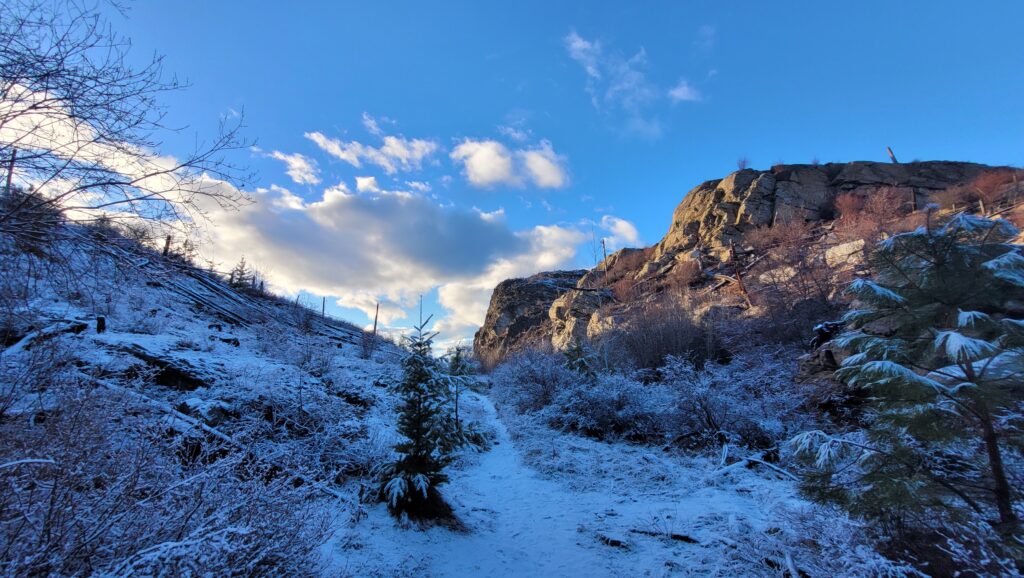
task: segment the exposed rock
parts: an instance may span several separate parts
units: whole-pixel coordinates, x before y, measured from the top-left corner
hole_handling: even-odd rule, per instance
[[[604,289],[591,291],[570,291],[559,297],[554,301],[549,310],[549,317],[551,324],[551,345],[556,349],[564,349],[573,341],[582,342],[593,336],[589,334],[588,329],[591,324],[591,319],[602,305],[610,302],[612,297],[610,292]],[[580,286],[586,280],[581,279]]]
[[[862,238],[837,245],[826,250],[825,255],[826,262],[830,267],[837,268],[841,268],[854,267],[863,262],[865,242]]]
[[[984,165],[970,163],[936,161],[903,164],[864,162],[816,165],[780,165],[768,171],[746,169],[735,172],[720,180],[708,181],[691,190],[675,210],[669,231],[655,249],[654,260],[698,246],[712,249],[728,246],[730,241],[738,241],[743,232],[756,227],[799,220],[812,221],[833,218],[833,202],[838,194],[849,192],[866,196],[885,188],[894,188],[907,194],[916,205],[922,206],[934,192],[966,183],[988,168]]]
[[[685,285],[694,273],[710,278],[722,270],[715,267],[730,260],[744,233],[758,227],[773,226],[796,221],[824,221],[834,218],[835,197],[846,192],[865,197],[887,189],[905,195],[912,206],[923,207],[934,193],[965,184],[992,167],[973,163],[935,161],[902,164],[867,162],[815,165],[779,165],[767,171],[743,169],[718,180],[705,181],[688,193],[674,211],[668,234],[652,249],[640,254],[635,250],[617,251],[592,271],[546,272],[527,279],[505,281],[495,289],[485,323],[473,341],[478,356],[487,366],[497,362],[509,352],[527,346],[552,346],[562,349],[573,340],[591,339],[616,327],[632,302],[645,300],[669,287]],[[858,267],[863,256],[864,241],[854,241],[827,248],[826,259],[830,267],[846,270]],[[759,275],[761,283],[780,282],[797,274],[791,266],[782,266]],[[598,292],[598,288],[625,280],[629,302],[618,303],[610,292]],[[627,258],[630,264],[625,273],[616,264]]]
[[[556,299],[575,287],[587,271],[577,270],[540,273],[524,279],[512,279],[501,282],[494,290],[484,324],[477,332],[474,339],[474,349],[477,356],[486,366],[501,359],[509,353],[527,347],[549,344],[552,331],[549,311]]]
[[[795,268],[787,265],[761,273],[758,277],[758,279],[762,284],[769,285],[787,282],[796,276],[797,272]]]

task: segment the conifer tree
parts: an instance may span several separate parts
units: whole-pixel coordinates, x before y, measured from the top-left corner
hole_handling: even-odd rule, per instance
[[[593,368],[593,360],[591,355],[583,345],[578,340],[573,340],[568,345],[563,354],[566,360],[566,367],[571,370],[581,375],[588,377],[595,377],[596,374]]]
[[[793,440],[799,451],[815,455],[819,473],[806,485],[813,496],[841,503],[856,513],[900,527],[907,524],[942,525],[942,521],[973,514],[989,521],[1010,547],[1020,537],[1019,509],[1020,489],[1013,486],[1012,467],[1020,467],[1024,435],[1024,319],[1024,256],[1020,246],[1009,243],[1018,233],[1007,222],[963,215],[936,229],[923,228],[882,241],[869,258],[874,280],[858,280],[849,289],[859,303],[846,316],[847,330],[836,343],[854,352],[835,373],[838,379],[868,392],[871,401],[866,435],[837,437],[811,431]]]
[[[460,444],[450,412],[450,397],[445,373],[431,353],[432,342],[436,334],[424,331],[429,318],[414,329],[415,333],[407,339],[408,354],[403,362],[403,379],[396,389],[401,399],[398,411],[398,432],[404,439],[394,447],[400,458],[386,469],[383,483],[380,490],[381,498],[387,502],[389,510],[396,516],[417,519],[428,519],[448,516],[452,512],[436,488],[448,480],[442,469],[450,463],[452,451]]]
[[[464,346],[454,346],[447,352],[447,377],[449,384],[449,392],[453,399],[455,428],[460,435],[463,431],[459,409],[462,393],[469,383],[473,369],[469,361],[469,353]]]
[[[248,288],[253,277],[249,267],[243,255],[230,272],[229,277],[229,285],[234,288]]]

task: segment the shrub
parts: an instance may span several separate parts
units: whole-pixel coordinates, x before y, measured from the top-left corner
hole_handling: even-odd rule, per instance
[[[0,422],[0,463],[5,464],[0,479],[0,515],[5,522],[0,538],[0,568],[9,576],[136,575],[228,575],[267,576],[308,574],[315,571],[315,551],[328,536],[327,520],[308,500],[311,488],[295,488],[290,480],[249,459],[251,455],[203,438],[189,446],[197,454],[184,461],[185,436],[174,431],[148,407],[135,403],[136,398],[89,386],[71,373],[53,375],[51,367],[40,366],[38,377],[47,377],[47,389],[38,395],[46,410],[30,409],[34,414]]]
[[[554,353],[532,349],[517,353],[496,367],[492,374],[492,394],[498,402],[512,406],[519,413],[539,410],[551,404],[559,391],[579,384],[583,377],[566,366],[564,357]]]
[[[782,349],[761,348],[745,351],[737,355],[728,363],[709,363],[700,368],[688,359],[670,357],[661,371],[665,385],[672,387],[678,397],[677,408],[682,436],[699,445],[728,442],[761,449],[768,448],[794,431],[801,420],[795,413],[803,400],[793,390],[796,365],[779,360],[796,357],[793,352]]]
[[[1015,189],[1019,178],[1017,172],[1011,169],[996,169],[983,172],[973,179],[966,187],[973,198],[979,201],[979,207],[983,214],[991,214],[996,205],[1007,196],[1010,191]]]
[[[602,374],[591,380],[582,381],[559,392],[547,412],[551,425],[564,428],[600,439],[612,436],[620,436],[633,440],[648,440],[663,437],[673,429],[675,399],[670,389],[658,384],[646,385],[622,375],[612,374]]]
[[[864,196],[858,196],[848,193],[837,198],[837,208],[841,214],[834,229],[841,239],[846,240],[864,239],[870,243],[878,240],[883,233],[890,232],[893,226],[898,224],[898,220],[911,212],[908,201],[909,196],[906,191],[890,187],[884,187]]]
[[[625,315],[625,322],[622,328],[610,333],[605,339],[615,344],[623,358],[623,363],[637,369],[653,369],[661,366],[668,356],[686,357],[699,365],[708,359],[721,358],[727,355],[718,339],[706,326],[695,320],[685,309],[674,303],[644,304]]]

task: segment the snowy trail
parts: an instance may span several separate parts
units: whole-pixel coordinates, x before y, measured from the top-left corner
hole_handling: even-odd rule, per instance
[[[435,557],[432,568],[439,576],[552,576],[609,575],[608,546],[588,543],[593,539],[579,529],[593,520],[593,507],[606,505],[607,497],[601,497],[596,505],[586,494],[573,493],[558,483],[540,478],[532,469],[524,466],[505,425],[497,418],[495,408],[489,399],[481,398],[484,409],[497,432],[496,442],[491,450],[483,455],[480,464],[451,482],[448,492],[472,532],[460,540],[443,556]]]
[[[762,526],[765,501],[754,496],[761,493],[756,487],[740,488],[739,493],[701,484],[704,471],[681,469],[670,490],[614,475],[617,464],[637,457],[613,446],[604,446],[613,473],[601,477],[614,480],[601,491],[576,491],[562,480],[545,478],[525,464],[504,423],[499,418],[492,402],[486,396],[472,394],[483,420],[497,433],[493,447],[462,467],[450,468],[451,479],[442,492],[468,530],[463,533],[439,526],[425,530],[400,528],[381,503],[368,508],[367,517],[350,527],[327,546],[327,556],[333,560],[327,576],[542,577],[584,576],[591,577],[688,575],[698,567],[706,570],[698,575],[712,575],[723,546],[713,538],[725,528],[741,523]],[[637,533],[632,530],[674,532],[679,531],[695,538],[693,543]],[[652,516],[667,514],[669,526],[652,526]]]
[[[585,528],[595,520],[595,513],[609,508],[610,496],[574,492],[559,483],[541,478],[522,462],[506,426],[498,418],[494,405],[486,396],[476,398],[496,436],[492,448],[465,469],[451,471],[451,480],[442,491],[468,530],[462,533],[438,526],[425,531],[399,528],[382,505],[371,507],[368,518],[353,529],[363,543],[336,569],[353,575],[396,575],[450,577],[567,576],[616,576],[625,571],[614,559],[615,549],[601,543]],[[391,560],[384,566],[368,562],[366,557]]]

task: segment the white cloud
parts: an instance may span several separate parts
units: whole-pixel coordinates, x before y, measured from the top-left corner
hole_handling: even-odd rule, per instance
[[[298,184],[304,184],[315,185],[320,183],[319,170],[315,161],[298,153],[292,154],[288,154],[277,151],[273,151],[268,155],[273,158],[282,161],[286,164],[286,172],[293,181]]]
[[[470,183],[478,187],[489,187],[500,183],[515,184],[519,181],[513,171],[513,161],[511,152],[501,143],[491,140],[482,141],[466,139],[450,153],[451,160],[462,163],[464,174]]]
[[[407,318],[407,308],[412,304],[408,302],[403,304],[387,298],[382,299],[370,291],[356,291],[336,299],[336,305],[361,310],[371,321],[377,313],[379,322],[378,330],[399,320]]]
[[[607,53],[599,42],[586,40],[573,31],[563,39],[569,56],[582,66],[587,76],[586,89],[595,108],[606,114],[619,119],[622,127],[628,132],[649,137],[656,137],[661,135],[661,121],[649,111],[650,107],[661,96],[661,92],[646,76],[647,61],[646,52],[642,47],[633,57],[627,58],[618,53]]]
[[[439,150],[439,146],[435,141],[424,139],[410,139],[403,136],[385,135],[376,120],[364,113],[364,124],[371,133],[381,138],[382,144],[379,148],[356,141],[346,141],[328,137],[320,132],[306,132],[305,137],[313,142],[326,153],[357,168],[362,168],[364,162],[378,166],[390,175],[402,171],[418,171],[422,166],[423,162]]]
[[[371,176],[355,176],[357,192],[380,192],[381,190],[375,177]]]
[[[676,85],[668,91],[668,96],[674,103],[683,102],[696,102],[700,101],[702,97],[698,90],[690,85],[686,79],[681,79]]]
[[[278,194],[272,199],[272,205],[278,208],[294,210],[302,210],[305,206],[304,201],[299,197],[290,191],[277,185],[271,185],[269,190]]]
[[[433,189],[429,183],[420,181],[406,181],[406,185],[412,189],[419,192],[423,193],[431,191]]]
[[[477,212],[481,218],[489,222],[500,220],[505,218],[505,211],[503,207],[493,211],[487,212],[475,207],[472,209]]]
[[[561,188],[567,184],[568,178],[563,165],[565,160],[555,153],[550,142],[545,140],[536,147],[517,152],[522,160],[527,174],[535,185],[542,188]]]
[[[512,231],[505,222],[502,209],[490,212],[441,207],[424,196],[404,192],[370,191],[364,181],[363,192],[354,195],[343,182],[325,189],[321,198],[306,203],[282,187],[262,188],[254,193],[257,202],[232,212],[209,208],[216,225],[208,231],[215,254],[207,255],[219,262],[232,263],[244,254],[247,259],[273,272],[270,281],[275,290],[294,294],[301,290],[337,298],[342,306],[355,307],[372,316],[377,299],[381,299],[382,322],[387,324],[401,318],[419,295],[451,285],[444,304],[452,318],[441,326],[470,332],[466,319],[479,319],[479,303],[485,308],[494,285],[489,282],[505,272],[516,275],[563,265],[575,254],[575,246],[556,247],[558,240],[577,242],[579,234],[565,228],[565,235],[558,237],[559,227]],[[212,180],[210,186],[228,187]]]
[[[543,140],[536,146],[512,151],[498,141],[467,139],[454,148],[450,156],[456,162],[462,164],[464,175],[471,184],[478,187],[489,187],[498,184],[517,186],[529,182],[540,188],[560,188],[568,185],[568,176],[564,156],[557,154],[549,141]]]
[[[641,245],[639,233],[635,225],[629,221],[612,215],[604,215],[600,221],[600,225],[604,230],[608,231],[612,234],[603,238],[609,250],[616,250],[625,247],[635,247]]]

